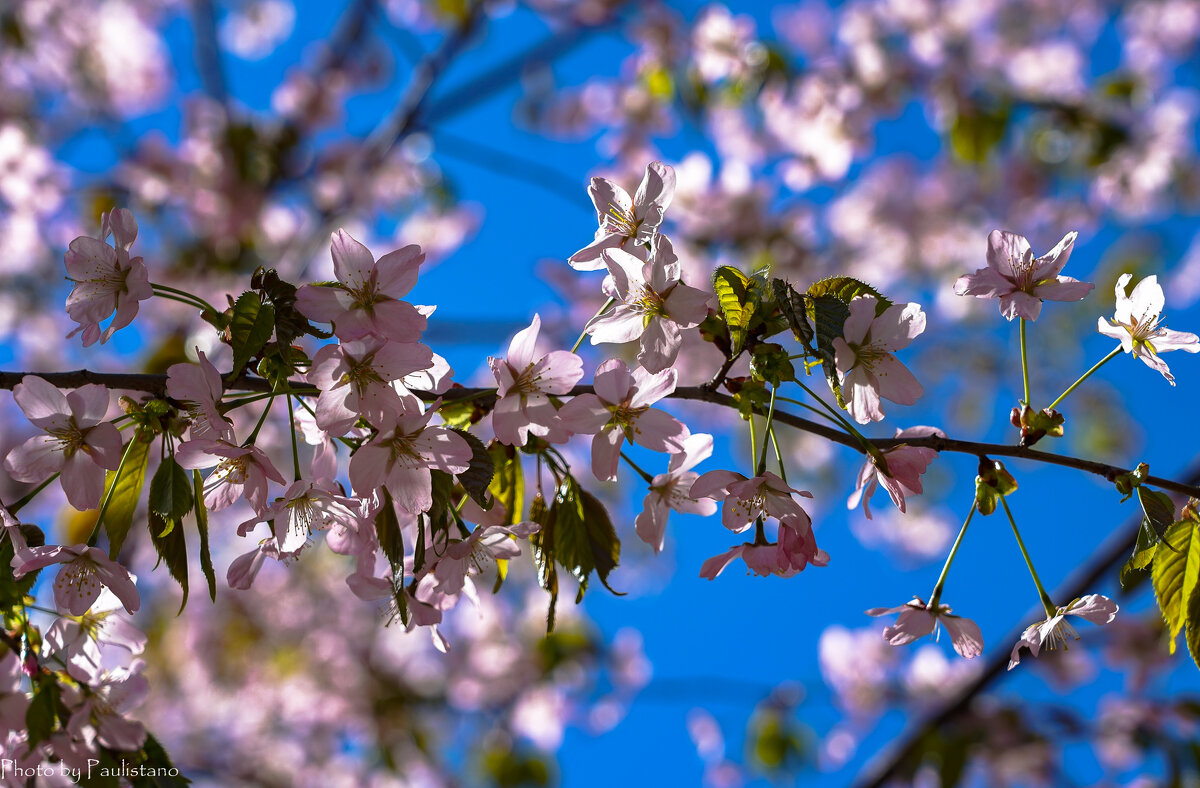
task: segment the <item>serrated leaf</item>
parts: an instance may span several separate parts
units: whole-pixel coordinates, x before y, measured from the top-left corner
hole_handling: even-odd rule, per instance
[[[524,502],[524,477],[520,453],[513,447],[493,441],[488,450],[493,463],[494,473],[488,488],[494,499],[504,505],[508,514],[504,525],[512,525],[522,521]]]
[[[430,471],[431,477],[431,490],[432,504],[427,513],[431,527],[431,540],[434,545],[444,543],[443,537],[448,534],[451,527],[456,521],[455,509],[456,505],[454,494],[454,477],[449,473],[435,469]]]
[[[391,495],[385,488],[383,494],[383,502],[375,518],[375,526],[378,542],[381,550],[393,568],[403,565],[404,550],[402,534]]]
[[[605,507],[595,496],[580,487],[573,477],[568,477],[559,489],[549,515],[553,522],[553,546],[554,556],[558,563],[575,577],[580,584],[578,602],[585,591],[592,572],[596,573],[607,588],[608,574],[619,564],[620,542]]]
[[[170,772],[177,770],[160,742],[152,734],[147,733],[146,739],[142,746],[141,753],[142,757],[140,765],[147,767],[152,770],[152,776],[139,776],[133,780],[133,788],[181,788],[191,784],[191,780],[181,775],[174,777],[169,776]]]
[[[757,299],[754,286],[749,278],[738,269],[730,266],[721,266],[713,273],[713,286],[730,335],[731,355],[736,355],[743,349],[748,329],[757,309]]]
[[[181,467],[172,455],[164,459],[160,464],[150,484],[149,501],[149,508],[169,521],[180,521],[192,508],[194,501],[192,477]]]
[[[872,286],[855,278],[846,276],[835,276],[823,279],[813,283],[807,290],[807,295],[813,299],[823,296],[829,296],[848,306],[853,299],[860,296],[873,296],[877,299],[876,310],[876,316],[881,315],[892,305],[892,301],[884,296]]]
[[[1138,498],[1144,513],[1144,522],[1147,522],[1161,542],[1167,530],[1175,521],[1175,506],[1173,501],[1164,493],[1142,486],[1137,486]],[[1169,540],[1165,542],[1170,549],[1177,549]]]
[[[805,297],[796,291],[794,287],[782,279],[775,279],[771,282],[776,301],[794,336],[807,350],[812,351],[812,344],[815,337],[815,332],[808,318]]]
[[[203,478],[198,470],[194,470],[192,475],[195,512],[200,542],[200,560],[202,571],[205,577],[211,600],[215,602],[216,592],[216,579],[210,551],[207,510],[203,496]]]
[[[114,472],[108,472],[106,482],[106,493],[109,503],[104,512],[103,524],[109,540],[109,557],[115,559],[119,553],[131,526],[144,484],[147,470],[150,440],[143,440],[143,433],[139,429],[131,439],[125,450],[119,476]]]
[[[233,366],[229,378],[237,378],[251,358],[261,351],[271,337],[275,321],[275,311],[273,305],[262,303],[259,295],[251,290],[241,294],[234,305],[228,331],[233,354]]]
[[[546,505],[543,497],[539,492],[530,504],[530,520],[540,525],[539,530],[531,535],[530,539],[534,562],[538,572],[539,584],[551,595],[547,613],[547,636],[555,630],[555,613],[558,595],[558,583],[554,547],[554,519]]]
[[[171,577],[175,579],[180,586],[183,593],[180,612],[185,608],[189,593],[187,547],[183,528],[175,528],[173,522],[169,523],[157,512],[151,509],[148,513],[150,536],[158,556],[159,562],[165,564]]]
[[[1200,667],[1200,589],[1194,587],[1187,601],[1185,636],[1189,651],[1195,663]]]
[[[487,492],[495,473],[495,465],[488,450],[478,437],[462,429],[453,429],[456,433],[466,441],[472,450],[472,456],[467,471],[457,474],[459,482],[470,497],[485,511],[490,510],[496,499],[488,497]]]
[[[1152,578],[1156,598],[1170,637],[1169,650],[1174,654],[1176,637],[1185,624],[1187,602],[1191,597],[1200,574],[1200,539],[1197,535],[1196,525],[1188,520],[1172,524],[1167,530],[1165,539],[1179,551],[1161,550],[1155,556],[1152,568]]]

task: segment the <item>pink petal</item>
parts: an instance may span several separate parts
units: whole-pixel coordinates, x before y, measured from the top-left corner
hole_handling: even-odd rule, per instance
[[[993,230],[989,235],[988,241],[987,260],[987,265],[1006,278],[1010,278],[1015,276],[1013,261],[1024,261],[1026,254],[1031,256],[1032,252],[1027,239],[1009,231]]]
[[[619,404],[624,402],[634,384],[633,377],[625,363],[619,359],[611,359],[598,366],[594,379],[594,391],[607,404]]]
[[[592,468],[595,477],[602,481],[616,481],[618,476],[618,470],[620,459],[620,451],[624,441],[624,435],[621,430],[609,428],[600,432],[593,438],[591,450]]]
[[[655,451],[675,453],[683,450],[684,440],[690,434],[686,426],[665,412],[652,407],[640,414],[634,423],[632,439],[636,444]]]
[[[97,384],[89,384],[68,393],[66,398],[77,425],[82,428],[94,426],[103,420],[107,413],[110,402],[109,392],[104,386]]]
[[[902,405],[912,405],[923,395],[923,388],[910,371],[892,355],[884,355],[875,362],[874,373],[878,382],[878,391],[880,396]]]
[[[645,328],[641,338],[641,347],[637,358],[640,365],[649,372],[655,373],[663,371],[671,367],[675,361],[682,343],[682,336],[678,325],[669,319],[655,316]]]
[[[39,435],[31,438],[21,445],[11,450],[4,461],[4,468],[15,480],[23,482],[40,482],[62,468],[65,458],[56,439],[49,435]]]
[[[381,257],[376,263],[376,275],[379,292],[393,298],[400,299],[409,293],[418,281],[419,268],[426,258],[419,245],[408,245],[400,249],[393,251]]]
[[[983,652],[983,641],[981,631],[977,624],[969,619],[948,615],[942,615],[939,620],[950,634],[952,645],[957,653],[961,656],[968,659],[980,656]]]
[[[612,418],[612,414],[596,394],[583,394],[575,397],[564,405],[558,412],[558,418],[563,427],[576,434],[594,434],[604,427]]]
[[[1056,281],[1047,282],[1034,288],[1033,295],[1045,300],[1059,301],[1061,302],[1082,300],[1094,289],[1095,285],[1091,283],[1083,282],[1067,277],[1058,277]]]
[[[519,373],[525,369],[535,359],[535,348],[541,325],[540,316],[536,312],[530,325],[518,332],[510,342],[507,357],[508,364]]]
[[[324,323],[330,323],[337,319],[352,306],[352,297],[344,290],[337,287],[314,285],[301,286],[297,292],[296,307],[303,315],[311,320]]]
[[[1042,303],[1041,299],[1022,291],[1015,291],[1000,297],[1000,310],[1002,315],[1010,321],[1019,316],[1027,320],[1033,321],[1037,319],[1040,314]]]
[[[375,262],[372,254],[365,246],[353,238],[342,228],[332,234],[331,251],[336,279],[353,290],[360,289],[371,280],[375,272]]]
[[[719,576],[730,563],[742,554],[745,545],[740,545],[725,553],[707,559],[702,565],[700,571],[699,576],[706,579],[712,580]]]
[[[618,305],[607,313],[590,321],[585,329],[591,336],[591,344],[612,343],[625,343],[639,338],[645,329],[642,314],[622,305]]]
[[[69,416],[71,412],[66,396],[57,388],[42,378],[28,374],[12,389],[15,401],[29,419],[36,425],[42,427],[38,422],[61,416]]]

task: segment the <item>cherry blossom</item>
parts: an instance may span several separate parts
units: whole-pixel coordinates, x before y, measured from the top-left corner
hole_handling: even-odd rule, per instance
[[[923,392],[923,388],[908,369],[896,359],[893,353],[904,348],[925,329],[926,317],[919,304],[913,303],[892,305],[876,317],[877,298],[868,295],[855,298],[849,305],[850,313],[844,325],[843,336],[833,340],[838,378],[844,392],[847,410],[860,425],[882,420],[884,416],[880,401],[881,397],[905,405],[913,405]]]
[[[1080,301],[1094,289],[1094,284],[1079,281],[1059,274],[1069,259],[1077,232],[1069,232],[1051,251],[1040,257],[1034,259],[1028,239],[1007,231],[993,230],[988,238],[987,267],[978,270],[975,274],[962,276],[956,281],[954,289],[957,294],[985,298],[998,298],[1001,314],[1011,321],[1017,316],[1033,321],[1038,318],[1043,300],[1064,301]]]
[[[711,580],[719,576],[732,561],[740,557],[750,571],[760,576],[770,576],[791,577],[803,570],[807,565],[826,566],[829,560],[828,554],[817,548],[810,521],[806,515],[802,517],[786,517],[780,521],[778,543],[746,543],[736,546],[727,552],[707,559],[701,566],[700,577]]]
[[[519,447],[524,446],[530,434],[541,437],[548,435],[557,421],[557,410],[548,395],[561,396],[567,394],[583,375],[582,360],[578,355],[564,350],[553,351],[539,358],[535,356],[535,348],[541,325],[540,316],[536,313],[530,326],[518,332],[512,339],[505,359],[488,358],[488,362],[497,382],[497,401],[493,412],[492,423],[497,439],[502,443]]]
[[[297,291],[297,308],[310,319],[333,324],[335,333],[343,340],[358,339],[370,334],[397,342],[416,342],[426,327],[426,319],[413,305],[398,299],[408,294],[417,281],[419,267],[425,258],[419,247],[410,245],[384,255],[377,262],[370,251],[342,228],[332,235],[331,249],[337,285],[305,285]]]
[[[1119,606],[1109,598],[1098,594],[1091,594],[1074,600],[1066,606],[1058,607],[1054,615],[1040,622],[1033,624],[1026,628],[1021,638],[1013,648],[1008,665],[1009,671],[1020,662],[1020,650],[1025,646],[1034,658],[1044,649],[1053,650],[1061,646],[1065,650],[1068,646],[1068,638],[1079,640],[1078,634],[1065,616],[1077,616],[1097,625],[1108,624],[1116,618]]]
[[[1110,320],[1099,318],[1097,328],[1099,333],[1119,341],[1125,353],[1132,353],[1149,367],[1159,372],[1174,387],[1175,380],[1168,367],[1158,354],[1176,350],[1183,350],[1190,353],[1200,352],[1200,338],[1195,334],[1171,330],[1162,326],[1162,313],[1165,303],[1164,293],[1155,275],[1147,276],[1139,282],[1130,294],[1126,295],[1126,288],[1132,277],[1128,272],[1119,277],[1115,288],[1116,306],[1114,317]]]
[[[14,576],[19,578],[30,572],[55,564],[62,564],[53,584],[56,606],[59,611],[74,616],[83,616],[106,588],[112,592],[130,614],[139,610],[140,601],[133,577],[124,567],[112,560],[99,548],[80,544],[69,546],[43,546],[27,548],[16,553],[12,561]]]
[[[627,249],[634,244],[654,244],[666,210],[672,201],[675,189],[675,173],[673,168],[656,161],[648,165],[644,176],[633,198],[620,186],[604,178],[593,178],[589,187],[589,194],[596,209],[599,225],[593,242],[571,256],[568,261],[575,270],[590,271],[605,268],[600,254],[606,249],[619,248]]]
[[[356,493],[366,495],[385,486],[400,508],[414,515],[427,511],[433,503],[431,471],[435,469],[451,473],[467,471],[473,453],[467,441],[448,428],[426,426],[437,407],[431,407],[426,413],[401,415],[392,425],[384,425],[376,438],[359,449],[350,460],[349,477]]]
[[[883,640],[894,646],[905,645],[936,631],[939,625],[944,626],[950,634],[952,644],[956,652],[967,658],[973,658],[983,653],[983,642],[980,629],[972,620],[949,614],[951,609],[948,605],[938,605],[937,610],[933,610],[920,598],[915,597],[912,601],[894,608],[873,608],[866,611],[867,616],[880,616],[899,613],[896,623],[883,629]]]
[[[621,449],[625,439],[654,451],[676,453],[683,450],[683,442],[689,434],[687,427],[666,412],[649,406],[674,391],[677,380],[677,371],[672,368],[652,375],[641,367],[632,373],[621,359],[611,359],[598,366],[594,380],[595,394],[583,394],[574,398],[559,411],[560,424],[567,429],[578,434],[593,434],[592,451],[592,470],[598,480],[616,481]]]
[[[901,512],[906,512],[906,495],[916,495],[923,492],[921,477],[937,455],[936,451],[929,448],[902,445],[882,451],[889,473],[885,473],[868,458],[858,473],[856,489],[847,500],[847,508],[854,509],[861,499],[865,516],[871,520],[869,501],[880,484],[887,490],[893,502]],[[934,435],[946,437],[941,430],[934,427],[919,426],[905,429],[898,429],[895,435],[896,439],[929,437]]]
[[[143,702],[149,690],[149,681],[141,674],[146,665],[145,660],[137,659],[127,668],[118,668],[108,672],[90,687],[90,692],[82,695],[66,726],[68,731],[77,738],[84,738],[86,728],[94,728],[96,741],[101,745],[120,751],[137,751],[146,740],[146,730],[142,723],[123,716]],[[67,697],[67,705],[73,705],[73,698]]]
[[[132,213],[124,209],[115,209],[102,215],[100,238],[81,236],[72,241],[65,256],[68,278],[75,283],[66,303],[67,313],[80,325],[69,336],[82,332],[83,346],[90,346],[98,340],[103,344],[118,330],[130,324],[137,315],[140,301],[152,297],[153,293],[148,277],[148,272],[141,257],[129,257],[129,249],[137,238],[138,226]],[[114,317],[107,328],[101,331],[100,322]],[[111,233],[114,243],[110,245],[105,241]]]
[[[224,391],[223,383],[220,374],[208,359],[203,351],[197,351],[198,359],[197,364],[185,363],[175,364],[169,367],[166,388],[168,396],[185,404],[191,423],[190,437],[233,440],[233,423],[223,415],[219,407]]]
[[[371,336],[324,346],[314,355],[307,380],[321,391],[316,407],[316,422],[319,427],[331,435],[344,435],[361,417],[376,425],[392,420],[417,405],[404,401],[413,399],[400,381],[406,375],[428,368],[433,358],[432,350],[422,344],[409,342],[392,342]]]
[[[520,555],[521,549],[515,538],[525,538],[541,528],[536,523],[524,522],[509,526],[503,525],[507,518],[507,510],[497,501],[486,513],[471,499],[464,504],[461,513],[464,519],[479,523],[466,539],[450,541],[427,574],[432,577],[431,583],[419,585],[417,597],[421,602],[431,602],[433,595],[452,596],[462,592],[468,575],[478,573],[487,565],[499,560],[511,559]]]
[[[123,607],[121,600],[105,586],[91,608],[79,616],[62,616],[55,620],[45,632],[43,654],[48,656],[57,654],[66,663],[72,676],[82,681],[89,682],[99,675],[102,669],[102,657],[99,645],[103,643],[120,646],[134,656],[142,654],[148,640],[146,635],[123,616],[115,614]]]
[[[601,343],[622,343],[640,339],[639,364],[649,372],[656,373],[671,367],[677,358],[682,342],[681,330],[695,328],[707,317],[710,294],[685,284],[680,280],[681,268],[668,238],[663,235],[649,261],[644,261],[621,249],[605,249],[602,258],[610,273],[613,285],[612,294],[618,301],[609,312],[595,317],[586,327],[593,345]]]
[[[256,512],[262,512],[267,504],[269,480],[284,485],[285,479],[261,450],[254,446],[238,446],[224,440],[194,439],[180,444],[175,455],[176,461],[185,469],[200,469],[217,466],[206,478],[203,486],[205,506],[212,511],[219,511],[235,503],[243,494]]]
[[[45,431],[44,435],[35,436],[9,452],[4,461],[4,468],[15,480],[27,482],[41,482],[55,472],[61,472],[60,482],[68,500],[76,509],[85,510],[99,506],[104,489],[105,470],[115,470],[120,463],[122,444],[120,433],[114,425],[104,421],[110,402],[108,390],[97,384],[88,384],[65,394],[42,378],[28,374],[13,389],[14,400],[35,426]]]
[[[803,517],[786,516],[780,520],[777,538],[781,563],[787,563],[796,573],[802,571],[810,564],[821,567],[827,566],[829,562],[829,554],[817,546],[811,521],[806,512]]]
[[[809,498],[813,497],[810,492],[792,488],[778,476],[769,471],[750,479],[737,472],[725,470],[713,470],[701,475],[691,487],[689,494],[693,499],[710,498],[723,501],[722,522],[725,527],[735,533],[745,531],[759,517],[769,516],[782,520],[789,517],[807,520],[808,516],[793,495]]]
[[[673,510],[681,513],[708,516],[716,511],[716,502],[706,497],[692,497],[691,490],[699,475],[691,469],[711,455],[713,447],[712,434],[694,433],[683,441],[683,450],[670,456],[667,473],[656,475],[650,483],[649,490],[643,501],[643,510],[636,516],[635,529],[639,537],[653,548],[656,553],[661,552],[665,539],[668,511]]]
[[[280,550],[276,538],[272,536],[263,539],[255,549],[240,556],[231,562],[227,570],[226,579],[229,586],[234,589],[241,590],[247,590],[251,587],[267,556],[282,561],[285,556]]]

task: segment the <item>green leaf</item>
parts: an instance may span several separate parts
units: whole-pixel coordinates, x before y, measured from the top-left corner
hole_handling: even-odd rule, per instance
[[[229,378],[237,378],[251,358],[258,354],[270,339],[274,327],[275,311],[273,305],[262,303],[260,296],[251,290],[241,294],[234,305],[228,331],[233,354],[233,366]]]
[[[140,765],[151,768],[154,772],[153,776],[140,776],[133,779],[133,788],[182,788],[187,785],[191,784],[191,780],[181,775],[174,777],[169,776],[169,772],[178,770],[161,744],[152,734],[147,733],[146,739],[142,747]]]
[[[391,495],[385,488],[383,492],[383,502],[375,518],[375,527],[380,548],[392,567],[403,565],[404,552],[402,534]]]
[[[1160,540],[1163,540],[1168,529],[1175,521],[1175,504],[1166,494],[1141,486],[1136,487],[1138,497],[1144,513],[1144,520],[1153,530]],[[1167,539],[1167,546],[1171,549],[1177,548]]]
[[[816,340],[815,353],[822,360],[823,372],[840,408],[846,407],[836,370],[833,340],[843,336],[844,324],[849,315],[849,309],[846,303],[831,295],[823,294],[808,298],[809,309]]]
[[[750,365],[751,372],[754,377],[771,383],[773,387],[778,387],[782,382],[796,380],[795,371],[787,352],[782,346],[775,343],[760,343],[753,348]]]
[[[815,337],[815,332],[808,319],[806,301],[805,296],[797,292],[792,285],[782,279],[773,279],[771,283],[776,301],[794,336],[807,350],[812,351],[812,343]]]
[[[738,269],[730,266],[721,266],[713,273],[713,286],[730,335],[731,347],[731,355],[736,355],[743,349],[749,327],[757,309],[758,300],[755,287],[749,278]]]
[[[161,462],[150,484],[149,501],[150,509],[172,523],[179,521],[191,510],[194,502],[192,479],[171,455]]]
[[[1167,529],[1166,540],[1177,549],[1161,551],[1153,558],[1152,577],[1156,598],[1170,637],[1169,651],[1174,654],[1176,637],[1185,624],[1186,606],[1191,597],[1200,576],[1200,536],[1197,532],[1195,523],[1185,520],[1172,525]]]
[[[215,602],[216,592],[216,579],[210,551],[207,510],[203,495],[203,478],[198,470],[194,470],[192,476],[197,526],[200,540],[200,561],[202,570],[206,580],[211,600]]]
[[[487,492],[495,473],[495,465],[488,450],[478,437],[462,429],[453,430],[466,441],[472,450],[472,456],[467,471],[456,475],[463,488],[478,505],[486,511],[492,507],[494,499],[488,497]]]
[[[438,534],[448,535],[451,526],[457,522],[457,516],[455,512],[454,480],[452,475],[446,472],[438,470],[431,470],[432,504],[427,514],[432,528],[431,539],[434,544],[440,544],[444,542]]]
[[[494,472],[488,489],[494,499],[504,505],[508,514],[505,525],[512,525],[522,521],[524,502],[524,478],[520,455],[515,448],[494,441],[487,450],[493,462]]]
[[[107,473],[106,497],[111,489],[108,506],[104,513],[103,524],[109,539],[109,557],[115,559],[119,553],[132,523],[144,483],[147,470],[149,447],[152,436],[138,429],[125,449],[124,461],[119,477],[113,472]]]
[[[881,315],[892,305],[892,301],[884,296],[872,286],[860,280],[846,276],[836,276],[823,279],[813,283],[808,289],[807,294],[812,300],[824,296],[829,296],[848,306],[853,299],[860,296],[873,296],[877,299],[876,310],[876,316]],[[841,336],[841,325],[837,334]]]
[[[990,153],[1004,138],[1008,126],[1009,112],[1005,107],[993,111],[968,105],[960,108],[950,131],[951,148],[960,159],[969,163],[983,163]]]
[[[151,509],[148,513],[151,540],[157,552],[159,563],[165,564],[171,577],[175,579],[181,587],[183,594],[180,611],[186,606],[189,591],[188,578],[188,566],[186,542],[183,528],[174,527],[175,523],[166,521],[161,514]]]
[[[530,504],[530,520],[540,525],[539,530],[531,535],[530,539],[535,566],[537,567],[539,584],[550,594],[550,601],[547,616],[547,636],[554,631],[555,621],[555,611],[558,595],[558,583],[555,556],[555,536],[554,531],[555,519],[551,511],[547,509],[543,496],[539,492]]]
[[[56,679],[52,677],[41,677],[33,684],[33,695],[25,714],[26,729],[28,733],[28,744],[31,749],[50,737],[54,730],[58,721],[58,713],[61,691]]]
[[[606,509],[596,497],[581,488],[573,477],[567,477],[559,488],[549,514],[553,524],[552,534],[554,559],[577,579],[580,585],[577,602],[581,600],[593,570],[600,578],[602,583],[611,591],[607,581],[608,575],[619,563],[620,543]]]
[[[1187,600],[1185,636],[1190,654],[1195,662],[1200,668],[1200,591],[1195,586]]]

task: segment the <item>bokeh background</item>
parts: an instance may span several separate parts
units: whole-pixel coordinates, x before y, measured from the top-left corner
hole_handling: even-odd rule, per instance
[[[461,383],[487,383],[486,361],[539,312],[556,347],[567,347],[602,301],[599,275],[574,273],[564,262],[596,228],[586,180],[601,174],[633,188],[649,160],[672,163],[680,185],[667,222],[690,283],[700,286],[718,264],[771,270],[801,286],[828,274],[853,274],[929,312],[929,329],[905,355],[928,395],[867,433],[931,423],[958,437],[1011,443],[1008,411],[1021,395],[1016,333],[990,303],[953,296],[954,279],[983,265],[988,231],[1011,228],[1044,252],[1070,229],[1081,233],[1066,273],[1098,284],[1086,302],[1048,305],[1030,333],[1034,398],[1044,404],[1111,348],[1094,323],[1112,310],[1117,275],[1159,275],[1172,329],[1200,329],[1200,241],[1197,236],[1200,3],[1184,0],[955,0],[700,4],[694,2],[397,0],[10,1],[0,7],[0,359],[7,370],[161,370],[198,348],[221,353],[210,328],[176,303],[145,303],[137,322],[100,349],[67,341],[62,251],[114,204],[135,210],[151,277],[220,302],[262,264],[297,282],[330,278],[328,232],[344,226],[378,253],[419,242],[430,258],[411,300],[439,306],[425,340],[450,360]],[[151,698],[140,714],[186,774],[202,785],[379,785],[848,784],[868,778],[908,736],[918,744],[893,777],[920,785],[1165,785],[1199,777],[1200,676],[1184,650],[1169,659],[1148,584],[1125,594],[1097,554],[1135,529],[1137,509],[1099,478],[1013,461],[1021,486],[1011,503],[1044,581],[1055,587],[1079,571],[1100,571],[1089,590],[1118,598],[1123,612],[1112,626],[1083,629],[1080,643],[966,692],[986,659],[963,662],[942,642],[891,650],[863,610],[927,595],[973,493],[974,457],[940,456],[905,516],[877,496],[873,522],[845,507],[860,457],[802,434],[785,437],[791,480],[812,491],[817,537],[832,562],[789,579],[745,577],[737,564],[713,582],[697,577],[701,562],[737,542],[713,519],[673,516],[666,551],[657,557],[632,531],[644,490],[636,479],[601,486],[623,541],[623,563],[610,580],[622,598],[595,587],[577,609],[564,592],[558,635],[543,639],[546,600],[525,560],[499,594],[459,608],[447,625],[449,656],[348,593],[337,557],[315,550],[294,566],[267,566],[250,592],[221,587],[215,605],[197,593],[178,618],[178,589],[156,572],[149,540],[131,539],[123,556],[157,600],[138,620],[151,632]],[[1067,432],[1052,448],[1182,479],[1195,461],[1197,359],[1175,354],[1176,389],[1132,358],[1118,357],[1067,402]],[[1037,600],[1006,524],[993,516],[973,524],[943,598],[982,626],[989,655],[1006,653]],[[730,412],[678,405],[692,429],[715,432],[718,451],[701,469],[749,467],[747,431]],[[87,519],[50,499],[35,514],[61,537]],[[29,430],[8,396],[0,398],[2,449],[22,441]],[[232,514],[214,539],[219,574],[242,551]],[[690,348],[679,362],[683,383],[710,377],[713,358]],[[940,705],[966,696],[961,713],[942,726],[921,726]],[[585,349],[589,369],[608,355]]]

